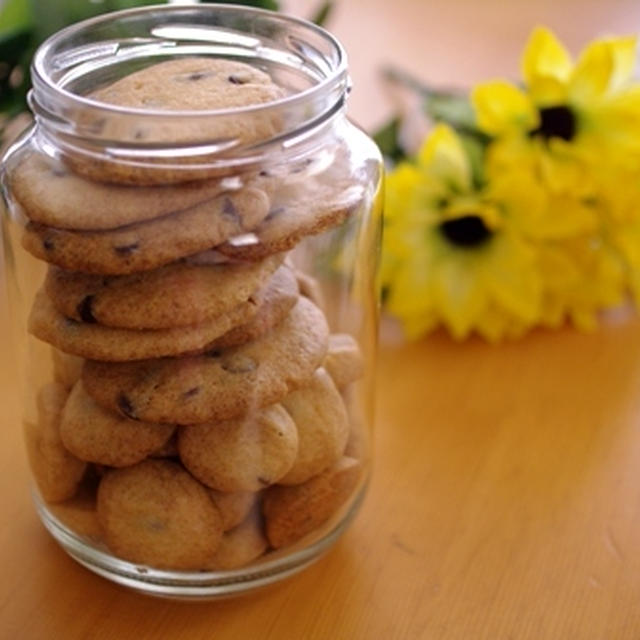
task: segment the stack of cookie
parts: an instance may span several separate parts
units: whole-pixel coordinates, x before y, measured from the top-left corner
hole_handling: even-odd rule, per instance
[[[287,254],[302,238],[336,227],[360,205],[364,188],[349,175],[347,154],[337,148],[287,168],[267,169],[250,176],[214,177],[184,183],[162,171],[159,180],[168,184],[149,184],[148,176],[90,162],[59,162],[37,152],[24,153],[8,175],[12,194],[27,219],[22,246],[49,265],[45,281],[35,298],[29,322],[30,333],[53,346],[54,381],[38,392],[38,422],[26,424],[27,450],[40,493],[55,515],[76,533],[130,561],[160,568],[187,570],[229,569],[249,563],[268,551],[315,539],[354,493],[363,476],[356,444],[361,426],[353,424],[345,399],[349,386],[362,375],[363,362],[355,339],[345,334],[330,334],[314,280],[296,270]],[[203,95],[213,91],[219,101],[213,106],[232,107],[270,101],[282,92],[267,75],[243,64],[194,58],[163,63],[134,73],[95,94],[101,100],[129,106],[154,104],[155,108],[202,108]],[[264,129],[278,127],[272,118],[259,121],[254,131],[236,133],[244,139],[264,135]]]

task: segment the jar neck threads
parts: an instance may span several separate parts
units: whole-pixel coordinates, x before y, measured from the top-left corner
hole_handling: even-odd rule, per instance
[[[259,166],[266,157],[282,156],[283,161],[301,157],[322,139],[344,107],[349,88],[345,53],[339,43],[326,31],[298,19],[266,11],[219,5],[196,5],[136,9],[109,14],[63,30],[46,41],[37,52],[32,66],[33,89],[28,100],[39,124],[39,143],[45,152],[67,154],[126,166],[176,168],[187,164],[191,173],[199,167],[206,169]],[[250,64],[268,72],[287,94],[280,100],[246,107],[201,111],[173,111],[124,107],[98,102],[86,96],[93,90],[147,65],[181,57],[222,57]],[[267,118],[278,119],[277,132],[247,142],[233,135],[212,135],[206,132],[256,128],[256,122]],[[145,130],[145,138],[139,140],[133,131]]]

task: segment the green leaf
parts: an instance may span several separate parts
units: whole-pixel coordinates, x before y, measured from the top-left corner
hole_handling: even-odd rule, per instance
[[[332,0],[327,0],[323,5],[318,8],[311,18],[312,22],[319,26],[323,26],[327,21],[331,14],[334,8],[334,4]]]
[[[400,161],[406,159],[407,155],[398,142],[398,137],[401,124],[400,118],[396,116],[377,131],[373,136],[373,138],[384,156],[395,163]]]
[[[385,68],[383,72],[384,77],[388,80],[420,95],[424,100],[424,110],[434,120],[447,123],[459,130],[470,131],[481,135],[475,124],[475,114],[467,93],[461,90],[437,88],[428,85],[411,75],[401,70],[393,68]]]
[[[38,16],[36,23],[36,34],[39,43],[49,36],[59,30],[74,23],[109,12],[155,4],[162,4],[164,0],[40,0],[22,0],[31,5],[33,14]]]
[[[7,32],[20,31],[29,27],[32,22],[32,15],[29,3],[24,0],[6,0],[0,11],[0,35]]]
[[[472,130],[476,129],[475,120],[475,115],[470,101],[467,95],[460,93],[445,92],[441,93],[433,93],[425,97],[425,102],[424,107],[426,112],[432,119],[445,122],[457,129]]]
[[[22,59],[25,52],[31,41],[31,31],[24,29],[14,31],[0,35],[0,62],[9,67],[13,67]]]

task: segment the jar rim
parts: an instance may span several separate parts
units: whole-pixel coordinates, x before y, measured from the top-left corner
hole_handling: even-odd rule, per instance
[[[149,118],[158,117],[168,121],[184,118],[207,118],[246,115],[294,106],[309,101],[342,84],[348,89],[347,56],[344,47],[330,32],[311,22],[291,15],[242,5],[223,4],[195,5],[151,5],[102,14],[82,21],[59,30],[42,43],[35,53],[31,67],[33,90],[36,95],[41,92],[57,94],[76,107],[104,110],[114,114]],[[53,49],[66,39],[89,29],[125,18],[152,13],[175,15],[187,14],[194,11],[216,14],[235,13],[266,18],[282,25],[294,25],[305,29],[324,39],[334,51],[336,63],[329,74],[308,88],[271,101],[253,105],[220,109],[198,110],[169,110],[129,107],[102,102],[73,92],[58,84],[46,69],[46,62]]]

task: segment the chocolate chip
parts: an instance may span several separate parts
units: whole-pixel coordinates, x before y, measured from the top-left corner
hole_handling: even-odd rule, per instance
[[[205,353],[205,357],[216,358],[221,356],[222,354],[223,353],[219,350],[215,349],[212,350]]]
[[[49,251],[54,250],[55,246],[52,240],[48,239],[45,238],[42,243],[45,250]]]
[[[78,314],[83,322],[88,323],[96,323],[97,321],[93,314],[92,310],[92,306],[94,298],[94,295],[88,295],[77,305],[76,309]]]
[[[134,132],[134,139],[139,140],[143,139],[145,136],[145,132],[139,129]]]
[[[114,252],[120,256],[126,256],[130,255],[136,251],[139,247],[139,243],[137,242],[127,245],[118,246],[114,247]]]
[[[137,416],[135,414],[135,409],[129,398],[124,394],[122,393],[117,396],[117,405],[121,412],[126,416],[132,419],[137,420]]]
[[[246,83],[243,79],[235,75],[232,74],[228,76],[228,81],[233,84],[238,85],[242,85]]]
[[[201,388],[199,387],[194,387],[183,393],[183,398],[188,398],[192,397],[196,395],[200,392]]]
[[[259,176],[262,177],[267,177],[271,176],[271,173],[267,170],[262,170],[259,172]]]
[[[187,76],[188,80],[197,81],[202,79],[208,76],[209,74],[205,72],[194,72]]]
[[[224,200],[222,208],[222,213],[236,220],[238,219],[238,212],[236,207],[231,199],[227,197]]]

